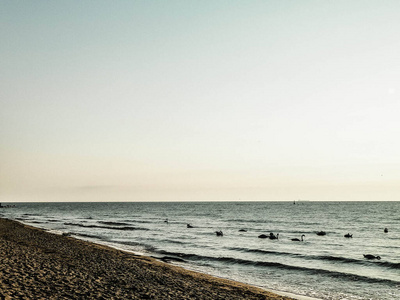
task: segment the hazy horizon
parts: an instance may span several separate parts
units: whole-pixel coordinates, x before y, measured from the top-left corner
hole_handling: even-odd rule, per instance
[[[400,28],[400,2],[396,1],[304,1],[95,1],[34,1],[4,1],[0,3],[0,55],[0,202],[23,201],[98,201],[269,200],[398,201],[400,197],[399,133],[400,129],[400,42],[397,38]]]

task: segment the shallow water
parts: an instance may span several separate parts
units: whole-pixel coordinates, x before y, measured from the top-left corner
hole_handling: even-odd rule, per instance
[[[114,203],[18,203],[15,208],[1,209],[0,214],[4,217],[15,219],[34,226],[59,232],[68,232],[79,238],[158,257],[169,257],[173,263],[192,269],[270,289],[323,299],[400,299],[400,202],[311,202],[301,201],[294,204],[290,202],[204,202]],[[279,234],[279,239],[275,240],[257,238],[261,234],[271,233]],[[362,254],[380,255],[381,260],[366,260]],[[306,235],[303,242],[293,242],[291,238],[300,238],[302,234]],[[216,230],[223,230],[224,237],[215,236]],[[317,236],[317,231],[326,231],[326,236]],[[353,238],[344,238],[345,233],[353,233]],[[195,228],[186,228],[189,222]],[[389,229],[388,233],[382,232],[385,227]],[[240,228],[248,231],[239,232]]]

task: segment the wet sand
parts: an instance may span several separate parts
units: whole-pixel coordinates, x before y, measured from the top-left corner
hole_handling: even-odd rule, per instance
[[[140,256],[97,244],[51,233],[13,221],[0,218],[0,299],[178,299],[259,299],[286,300],[291,298],[280,296],[252,286],[191,271],[148,257]]]

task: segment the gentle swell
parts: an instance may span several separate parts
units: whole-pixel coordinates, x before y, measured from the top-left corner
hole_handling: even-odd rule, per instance
[[[264,254],[268,254],[283,255],[296,256],[296,254],[289,253],[285,252],[272,251],[266,250],[256,249],[252,249],[236,247],[230,247],[226,249],[230,250],[244,252],[253,253]]]
[[[139,246],[147,251],[152,252],[157,252],[157,250],[154,246],[146,244],[136,242],[132,241],[116,241],[112,240],[110,241],[117,244],[121,244],[131,246]]]
[[[137,223],[150,224],[155,222],[143,220],[125,220],[128,222],[135,223]]]
[[[249,260],[227,257],[219,257],[203,256],[195,254],[177,253],[165,251],[159,251],[159,253],[170,256],[175,256],[184,259],[195,261],[215,261],[230,264],[248,265],[252,266],[261,267],[272,267],[282,269],[293,270],[305,272],[312,274],[319,275],[324,274],[333,277],[344,277],[352,281],[362,281],[372,283],[377,283],[379,282],[398,285],[398,282],[387,279],[382,279],[352,274],[334,271],[312,268],[295,266],[274,262],[257,261]]]
[[[85,237],[92,238],[101,239],[101,237],[96,235],[85,234],[81,233],[70,233],[75,236]]]
[[[400,263],[395,263],[383,261],[378,261],[374,263],[378,263],[376,264],[380,265],[393,269],[400,269]]]
[[[149,230],[145,228],[134,227],[130,226],[119,227],[107,226],[89,225],[87,225],[75,223],[64,223],[64,225],[81,227],[88,228],[98,228],[116,230],[126,231],[141,230]]]
[[[316,260],[329,261],[345,263],[364,264],[370,264],[372,263],[376,265],[393,269],[400,269],[400,263],[396,263],[385,261],[367,261],[363,259],[359,260],[350,258],[343,257],[329,256],[305,255],[296,253],[293,253],[274,251],[256,249],[252,249],[236,247],[229,247],[228,250],[238,251],[243,252],[263,254],[272,254],[281,256],[285,256],[298,257],[309,260]]]
[[[120,222],[104,221],[98,221],[98,223],[106,225],[117,226],[124,226],[129,225],[131,224]]]

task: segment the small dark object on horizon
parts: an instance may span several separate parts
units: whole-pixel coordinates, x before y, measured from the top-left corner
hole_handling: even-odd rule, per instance
[[[345,234],[344,237],[347,238],[352,238],[352,234],[348,233],[349,234]]]
[[[14,208],[17,206],[13,205],[2,205],[0,202],[0,208]]]
[[[318,236],[325,236],[326,234],[326,232],[324,231],[320,231],[316,233]]]

